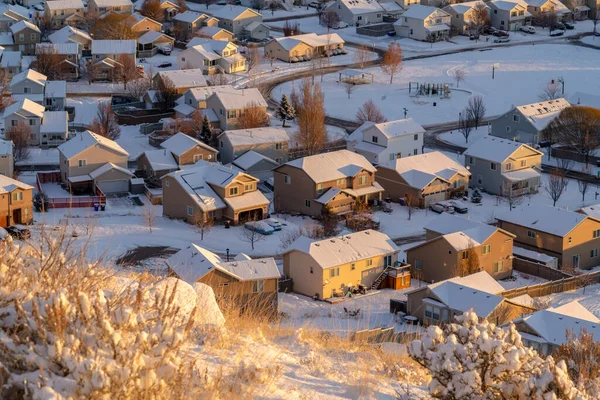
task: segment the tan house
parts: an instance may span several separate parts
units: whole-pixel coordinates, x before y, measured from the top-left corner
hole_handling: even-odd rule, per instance
[[[280,164],[288,161],[288,143],[290,139],[288,134],[283,128],[269,127],[234,130],[225,131],[217,137],[219,143],[220,161],[224,164],[231,162],[251,150],[271,159]]]
[[[57,30],[67,25],[80,25],[84,20],[84,3],[80,0],[53,0],[44,2],[44,13],[45,17],[51,20],[51,28]]]
[[[265,54],[269,54],[282,61],[289,62],[308,61],[316,56],[340,54],[344,47],[345,42],[339,35],[334,33],[319,35],[315,33],[309,33],[300,35],[276,38],[269,42],[265,47]]]
[[[268,211],[269,200],[257,189],[258,179],[249,175],[216,164],[203,161],[199,161],[195,166],[167,174],[162,177],[163,199],[163,216],[172,218],[183,219],[192,224],[205,220],[229,220],[235,224],[249,220],[260,219],[267,215]]]
[[[196,30],[195,36],[203,38],[207,38],[215,40],[233,41],[235,39],[235,35],[231,32],[223,28],[216,26],[207,26],[200,28],[197,32]]]
[[[186,70],[174,70],[157,72],[153,79],[153,83],[156,89],[163,88],[165,85],[165,81],[176,90],[177,94],[184,94],[188,89],[208,86],[201,69],[188,69]]]
[[[187,39],[192,38],[199,29],[207,26],[216,27],[218,23],[218,20],[203,13],[195,12],[187,9],[184,13],[179,13],[173,18],[174,24],[175,36],[182,39]]]
[[[437,202],[449,199],[454,192],[464,192],[468,187],[471,173],[462,165],[439,151],[397,159],[377,166],[376,179],[385,190],[385,196],[395,201],[402,198],[405,202],[421,208],[426,208]]]
[[[599,251],[600,247],[600,220],[587,215],[550,206],[526,206],[495,216],[499,227],[516,235],[515,241],[519,246],[530,250],[539,251],[558,258],[561,270],[569,267],[588,269],[600,265]]]
[[[0,175],[0,226],[5,227],[17,224],[30,224],[33,220],[32,199],[33,187],[24,183],[7,176]]]
[[[196,68],[202,70],[204,74],[211,75],[217,73],[233,73],[246,71],[246,58],[238,52],[238,46],[231,42],[223,40],[217,40],[195,37],[188,44],[186,49],[177,55],[177,64],[182,69]]]
[[[443,8],[443,10],[452,16],[451,25],[459,34],[468,35],[471,33],[476,33],[477,26],[478,14],[485,12],[489,18],[490,13],[490,9],[482,0],[451,4]],[[479,30],[483,27],[479,26]]]
[[[558,20],[565,19],[569,19],[573,16],[571,10],[560,1],[558,0],[523,0],[527,5],[527,9],[529,13],[533,16],[534,19],[547,13],[556,13]]]
[[[0,4],[0,32],[8,32],[10,27],[20,21],[24,21],[29,20],[29,10],[26,8],[18,5]]]
[[[93,191],[97,188],[106,194],[115,193],[124,193],[129,191],[129,181],[135,175],[126,168],[129,155],[120,145],[109,139],[89,131],[85,131],[58,147],[61,177],[62,181],[75,191]]]
[[[321,300],[344,296],[352,288],[362,285],[370,289],[378,282],[380,283],[383,275],[387,269],[397,264],[398,258],[398,250],[393,241],[386,235],[380,232],[372,230],[366,230],[347,235],[316,241],[303,236],[297,239],[283,255],[284,271],[285,276],[292,279],[294,292]]]
[[[15,49],[20,51],[24,55],[35,55],[35,45],[40,42],[41,31],[37,26],[28,21],[20,21],[10,27],[13,38]]]
[[[324,210],[328,209],[335,214],[339,214],[351,212],[356,202],[360,201],[366,203],[381,199],[384,189],[375,179],[376,168],[361,155],[344,150],[305,157],[291,161],[274,170],[274,204],[277,212],[290,212],[313,216],[320,216]]]
[[[138,14],[134,14],[126,17],[123,21],[123,23],[130,27],[130,28],[140,36],[149,31],[161,32],[162,28],[162,24],[150,18]]]
[[[48,36],[49,41],[54,44],[73,43],[77,43],[80,50],[90,50],[91,48],[92,37],[85,31],[76,28],[71,26],[65,26],[58,31],[54,32]]]
[[[454,321],[454,317],[462,314],[472,308],[478,317],[497,324],[501,324],[530,313],[536,311],[531,305],[532,299],[528,296],[511,299],[506,299],[500,295],[505,289],[484,271],[463,277],[456,277],[419,288],[407,293],[407,313],[417,318],[424,325],[442,325]]]
[[[13,149],[13,145],[12,141],[6,140],[0,140],[0,174],[9,177],[13,177],[14,167]]]
[[[475,272],[484,271],[496,279],[502,279],[512,275],[513,240],[516,236],[499,228],[444,213],[425,226],[427,240],[406,250],[407,262],[412,268],[411,272],[412,276],[426,282],[437,282],[459,276],[464,276]]]
[[[252,259],[244,254],[240,254],[230,261],[224,260],[219,256],[195,244],[191,244],[170,257],[166,261],[169,273],[191,284],[198,282],[206,284],[213,289],[217,303],[221,309],[232,308],[253,315],[272,318],[277,316],[278,308],[278,282],[280,275],[278,268],[273,258]]]
[[[93,40],[91,44],[91,51],[92,57],[91,61],[94,80],[115,80],[115,73],[122,64],[122,62],[125,58],[129,58],[134,65],[136,61],[137,44],[135,40]]]
[[[238,118],[249,108],[258,108],[266,113],[267,107],[267,102],[257,88],[235,89],[230,86],[225,86],[220,89],[215,91],[207,100],[207,107],[213,109],[219,118],[221,130],[238,129]]]
[[[132,14],[133,10],[133,3],[129,0],[89,0],[88,5],[88,11],[94,15],[101,16],[109,12],[120,14]]]
[[[164,0],[160,0],[160,7],[163,11],[164,9],[165,17],[165,21],[169,22],[173,21],[174,17],[179,13],[179,6],[177,5],[175,1]]]
[[[232,32],[237,37],[245,36],[244,29],[254,22],[262,23],[263,17],[259,12],[242,6],[230,5],[221,7],[212,14],[218,21],[218,26]]]

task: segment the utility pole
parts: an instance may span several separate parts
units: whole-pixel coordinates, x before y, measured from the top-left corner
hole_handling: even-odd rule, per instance
[[[492,79],[496,78],[495,77],[495,69],[499,68],[499,63],[495,63],[494,65],[493,63],[492,74]]]
[[[408,108],[407,110],[407,108],[403,108],[404,112],[404,119],[408,118],[407,117]]]

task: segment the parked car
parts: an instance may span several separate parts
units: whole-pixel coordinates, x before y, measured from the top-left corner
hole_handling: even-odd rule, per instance
[[[170,55],[172,51],[172,50],[170,46],[157,46],[158,52],[164,55]]]
[[[496,30],[492,32],[492,35],[498,37],[508,37],[509,35],[509,33],[505,31],[500,30]]]
[[[535,34],[536,32],[535,28],[533,26],[529,26],[525,25],[520,28],[521,31],[527,33],[531,34]]]
[[[343,29],[348,27],[349,26],[346,22],[342,21],[339,21],[337,25],[337,26],[333,28],[336,29]]]
[[[171,62],[164,62],[166,63],[162,63],[158,65],[158,68],[165,68],[173,66]]]
[[[308,4],[308,7],[314,8],[318,8],[320,5],[320,3],[316,1],[313,1]]]
[[[567,30],[573,30],[575,28],[574,24],[567,22],[563,22],[563,24]]]
[[[244,224],[245,229],[246,229],[257,232],[264,235],[270,235],[274,233],[275,229],[265,222],[261,221],[252,221]]]
[[[550,34],[551,37],[555,37],[564,35],[564,31],[560,30],[554,30],[556,31],[551,31]]]
[[[266,219],[263,221],[275,230],[273,231],[281,231],[282,227],[282,226],[281,222],[277,219],[273,218],[268,218],[270,219]]]
[[[452,206],[457,213],[462,214],[468,213],[468,207],[463,201],[457,200],[448,200],[449,204]]]
[[[31,236],[29,229],[16,226],[9,226],[6,230],[11,236],[17,239],[24,240],[29,239]]]
[[[566,27],[563,23],[559,22],[555,22],[551,30],[565,30],[566,28]]]
[[[444,212],[451,213],[449,214],[454,214],[455,212],[454,207],[449,205],[447,205],[442,202],[437,202],[439,203],[431,204],[429,208],[433,211],[440,214]]]
[[[600,36],[600,32],[597,31],[595,32],[594,33],[595,36]]]
[[[507,37],[499,37],[493,41],[495,42],[493,43],[505,43],[510,42],[510,39]]]

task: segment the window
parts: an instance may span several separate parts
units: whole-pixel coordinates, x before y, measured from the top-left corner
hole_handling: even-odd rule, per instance
[[[285,175],[284,178],[284,183],[287,184],[291,184],[291,177],[287,175]]]
[[[20,42],[24,41],[24,34],[20,33],[22,34],[19,34],[19,41],[22,41]]]
[[[24,87],[23,89],[23,93],[27,94],[32,92],[31,88],[29,87]]]
[[[474,158],[473,157],[469,157],[469,164],[473,165],[475,162]]]
[[[438,321],[436,320],[440,320],[440,309],[437,307],[433,307],[433,314],[432,319]]]
[[[513,117],[513,121],[515,122],[519,122],[520,120],[520,116],[518,114],[514,114]]]
[[[594,258],[598,256],[598,250],[597,248],[590,250],[590,258]]]
[[[322,194],[323,192],[323,185],[319,183],[316,188],[318,194]]]
[[[491,245],[489,244],[482,246],[482,255],[485,255],[490,253],[491,249]]]
[[[449,320],[449,313],[448,309],[442,309],[442,320],[448,322]]]
[[[410,30],[410,35],[413,35],[413,29]]]
[[[312,266],[310,266],[310,273],[313,274],[314,272],[314,270]]]
[[[426,305],[425,308],[425,316],[429,318],[433,317],[432,316],[433,307],[430,305]]]
[[[195,154],[197,155],[193,155],[193,162],[195,163],[199,161],[199,160],[203,160],[203,155],[199,154]]]
[[[527,233],[528,237],[532,238],[536,238],[536,233],[535,231],[531,231],[529,229]]]
[[[422,264],[421,260],[415,260],[414,262],[414,266],[416,270],[421,270],[422,268]]]
[[[279,164],[280,164],[284,161],[283,160],[281,157],[277,157],[276,159],[275,157],[275,161]]]
[[[254,185],[252,184],[245,184],[244,187],[244,191],[252,191],[254,189]]]
[[[390,162],[391,161],[392,161],[396,159],[396,154],[392,153],[389,155]]]
[[[505,165],[505,169],[508,171],[512,170],[512,163],[508,163]]]
[[[30,38],[33,42],[34,41],[36,40],[36,35],[33,33],[31,33]]]
[[[490,166],[491,170],[496,170],[496,165],[495,163],[491,163]]]
[[[419,140],[419,135],[418,134],[414,134],[414,139],[415,141]]]
[[[467,258],[468,260],[468,251],[463,251],[462,254],[462,259],[466,260]]]
[[[377,14],[377,18],[381,18],[382,16],[382,14]]]
[[[597,238],[600,237],[600,229],[593,231],[593,238]]]
[[[506,132],[511,132],[511,127],[510,126],[506,126]]]
[[[374,143],[378,143],[378,137],[376,136],[372,136],[372,142]]]
[[[305,200],[305,207],[310,208],[311,206],[311,201],[309,200]]]
[[[188,216],[192,216],[193,214],[193,207],[191,206],[187,206],[187,214]]]
[[[503,261],[498,261],[494,263],[494,272],[497,273],[502,272],[503,270]]]
[[[86,167],[87,163],[87,161],[83,159],[82,160],[78,160],[78,166],[81,167]]]
[[[358,185],[365,185],[367,183],[368,179],[369,178],[365,175],[362,175],[358,177]]]
[[[362,16],[358,16],[357,19],[359,21],[363,20],[362,19]]]
[[[168,178],[164,183],[166,187],[169,187],[170,184]]]
[[[337,179],[336,182],[337,185],[345,185],[346,183],[346,179],[342,178],[343,179]]]
[[[228,110],[227,113],[227,117],[228,119],[235,118],[236,116],[236,110]]]
[[[417,155],[418,153],[418,149],[414,149],[413,154],[413,155]]]
[[[260,293],[264,292],[264,280],[256,280],[258,281],[253,281],[253,293]]]
[[[353,262],[351,265],[351,270],[355,270],[355,265]]]
[[[230,196],[234,196],[238,194],[238,189],[237,187],[233,187],[229,189],[229,194]]]
[[[520,166],[522,167],[526,167],[527,165],[527,160],[521,160],[520,162]]]
[[[371,266],[373,265],[373,261],[372,259],[368,259],[367,262],[367,266]]]
[[[336,268],[331,268],[329,271],[329,277],[332,278],[339,276],[340,272],[340,271],[339,267],[334,267]]]
[[[34,119],[29,119],[29,125],[31,126],[35,126],[36,124],[36,120]]]
[[[23,193],[21,192],[17,192],[19,193],[13,193],[12,198],[13,201],[18,201],[23,200]]]
[[[283,148],[283,144],[281,143],[276,143],[275,145],[275,149],[277,150],[281,150]]]
[[[572,243],[572,237],[568,237],[568,243]]]

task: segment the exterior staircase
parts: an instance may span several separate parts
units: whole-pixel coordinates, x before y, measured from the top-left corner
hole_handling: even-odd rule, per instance
[[[384,280],[388,273],[389,266],[386,266],[381,273],[373,283],[370,289],[373,290],[377,290],[379,287],[382,281]]]

